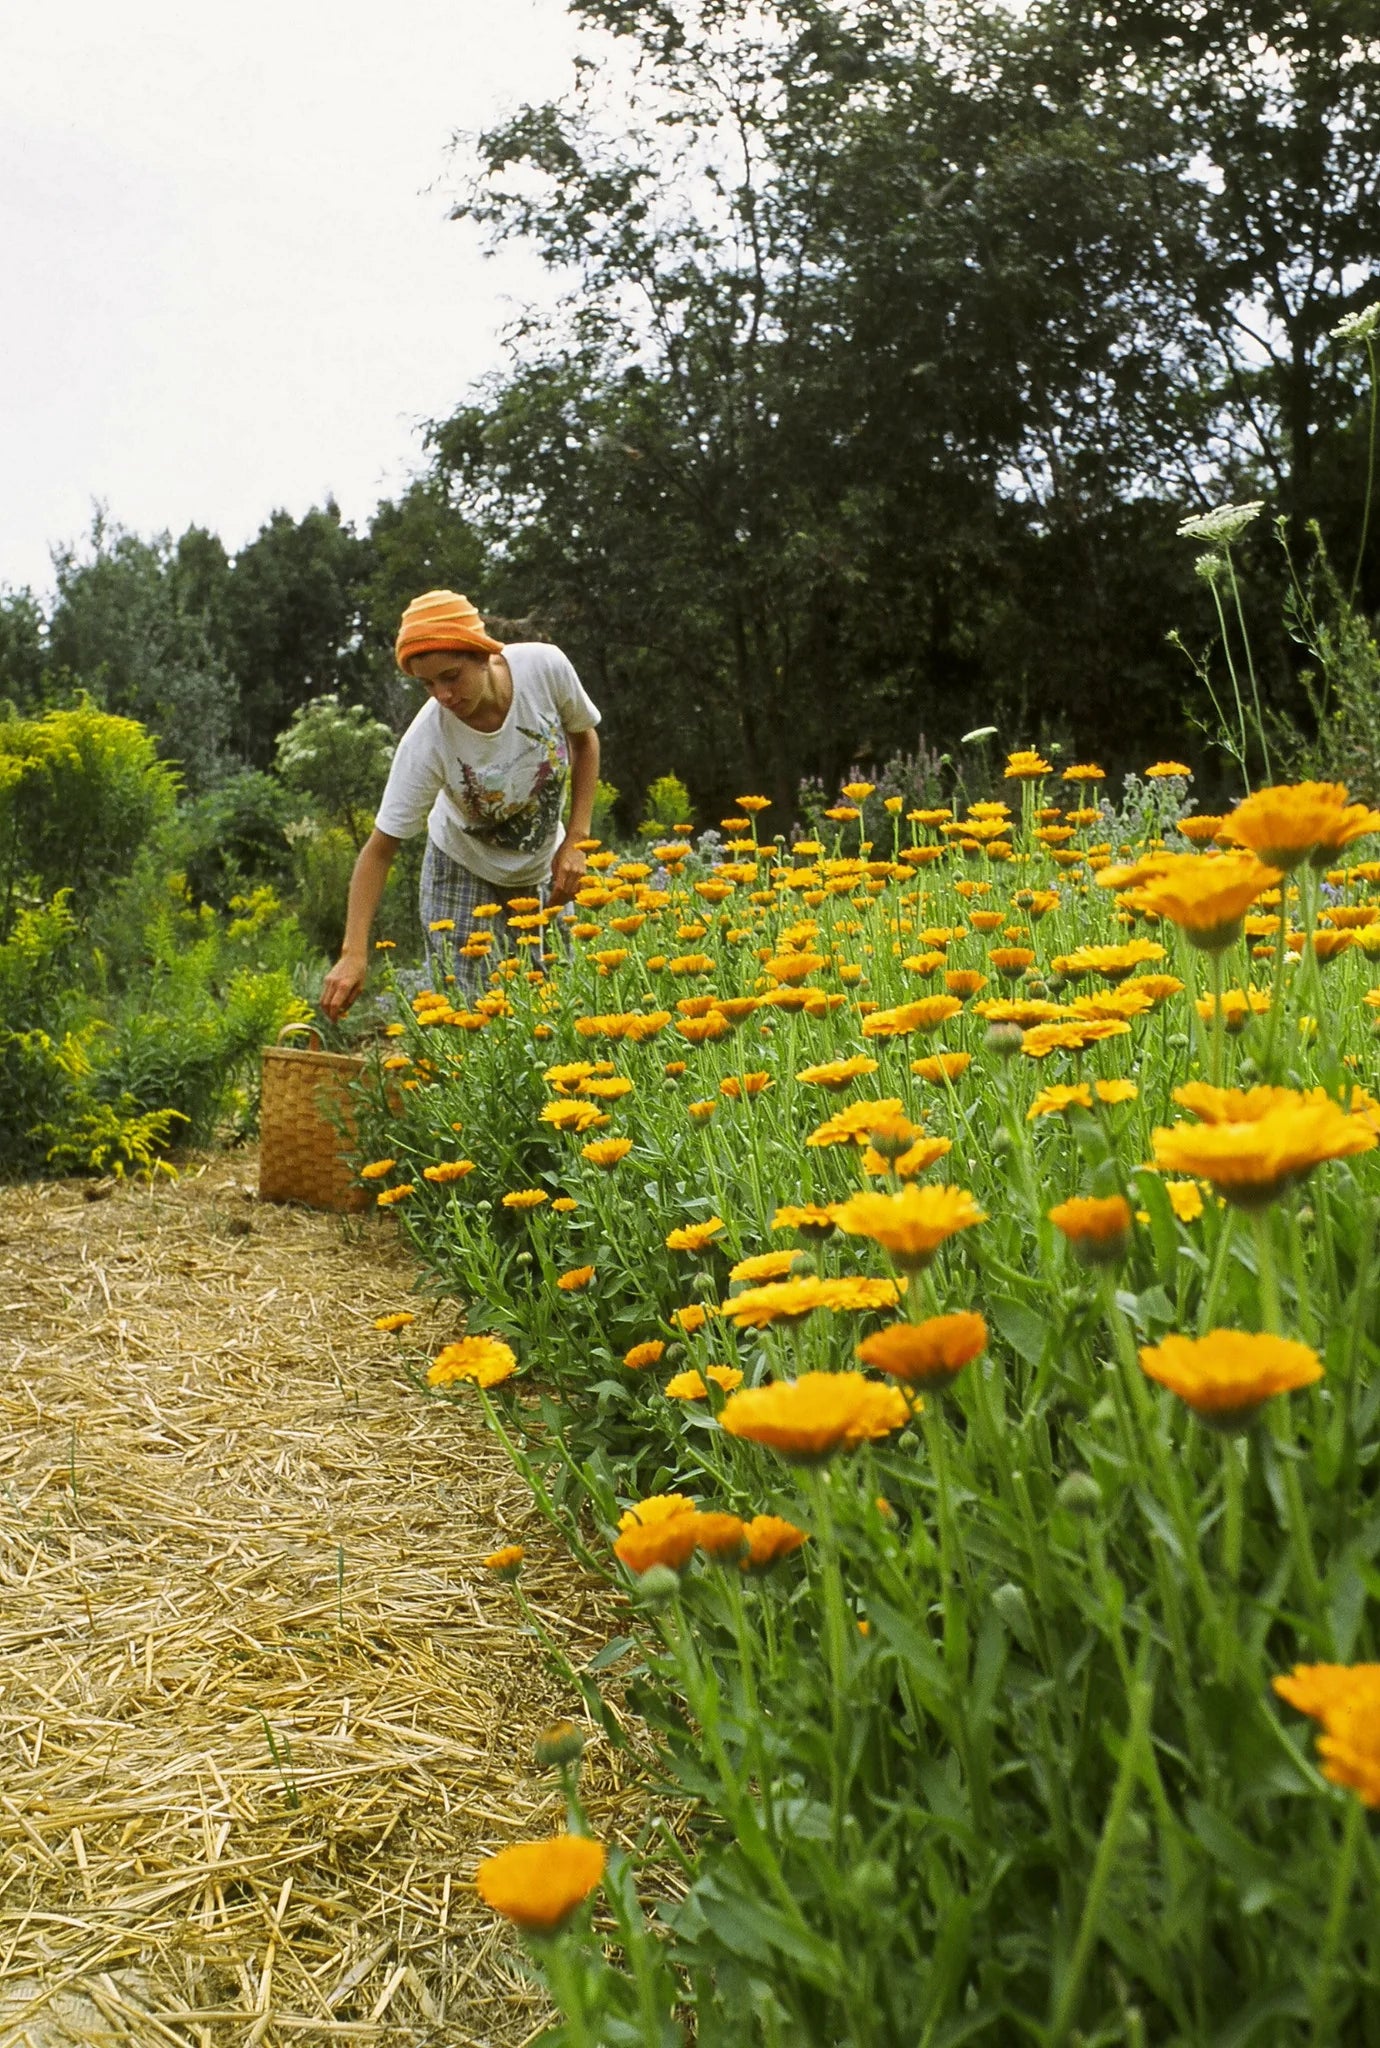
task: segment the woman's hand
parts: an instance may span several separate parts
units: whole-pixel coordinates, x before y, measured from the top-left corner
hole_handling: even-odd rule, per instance
[[[367,978],[368,964],[366,959],[350,955],[343,955],[324,980],[319,1007],[330,1021],[336,1021],[349,1010],[363,989]]]
[[[587,858],[568,832],[554,855],[548,898],[549,907],[558,907],[572,901],[584,881],[587,869]]]

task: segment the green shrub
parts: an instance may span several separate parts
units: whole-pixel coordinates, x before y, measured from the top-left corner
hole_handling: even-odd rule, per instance
[[[643,818],[638,831],[647,836],[668,830],[674,826],[693,822],[693,809],[687,788],[675,774],[666,774],[656,779],[649,785],[644,802]]]
[[[33,888],[47,898],[66,888],[77,915],[86,915],[113,878],[124,873],[157,826],[170,818],[176,805],[177,778],[158,758],[151,737],[134,721],[104,714],[85,700],[35,719],[0,718],[0,938],[7,936],[25,891]]]
[[[286,828],[301,814],[302,804],[276,777],[259,771],[244,771],[231,777],[183,809],[180,820],[186,837],[180,861],[193,902],[207,902],[224,911],[233,897],[266,885],[283,892],[293,879],[293,859]]]
[[[358,705],[343,706],[334,694],[327,694],[299,708],[277,744],[276,768],[284,785],[310,798],[330,824],[344,830],[357,850],[369,833],[395,747],[391,730]]]

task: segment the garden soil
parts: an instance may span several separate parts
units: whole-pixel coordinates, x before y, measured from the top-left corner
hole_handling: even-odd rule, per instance
[[[607,1598],[567,1562],[473,1409],[426,1396],[416,1376],[428,1353],[462,1327],[458,1305],[413,1295],[415,1270],[391,1221],[329,1217],[256,1201],[252,1153],[191,1163],[177,1182],[102,1190],[68,1182],[0,1192],[0,2048],[222,2048],[358,2042],[511,2048],[541,2032],[546,2010],[511,1936],[477,1900],[470,1880],[481,1853],[562,1825],[559,1791],[531,1762],[534,1735],[574,1705],[483,1556],[508,1540],[528,1547],[524,1589],[576,1663],[617,1632]],[[637,1825],[629,1765],[595,1743],[585,1766],[591,1821],[609,1839]],[[374,1317],[411,1306],[419,1319],[401,1338],[376,1332]]]

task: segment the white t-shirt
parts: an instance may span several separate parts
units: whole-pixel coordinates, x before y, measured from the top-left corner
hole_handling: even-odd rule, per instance
[[[438,848],[483,880],[511,888],[545,883],[562,830],[561,817],[569,773],[567,735],[592,729],[601,716],[583,688],[571,662],[557,647],[542,643],[515,643],[502,650],[512,678],[513,696],[504,724],[492,733],[480,733],[429,697],[399,741],[376,818],[377,829],[399,840],[416,835],[425,824]]]

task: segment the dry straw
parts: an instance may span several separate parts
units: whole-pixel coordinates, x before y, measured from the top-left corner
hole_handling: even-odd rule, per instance
[[[559,1796],[529,1762],[535,1732],[572,1705],[480,1560],[517,1534],[532,1557],[524,1585],[578,1664],[615,1632],[611,1616],[533,1520],[528,1497],[467,1410],[421,1398],[405,1373],[400,1343],[421,1357],[461,1326],[454,1304],[425,1305],[402,1339],[377,1333],[372,1319],[407,1302],[413,1271],[391,1228],[259,1205],[250,1158],[232,1172],[215,1160],[173,1186],[88,1203],[72,1184],[0,1191],[0,1404],[0,2048],[114,2041],[182,2048],[344,2041],[516,2045],[540,2031],[545,2003],[469,1882],[480,1854],[561,1825]],[[596,1744],[587,1781],[594,1826],[615,1840],[638,1821],[628,1762]]]

